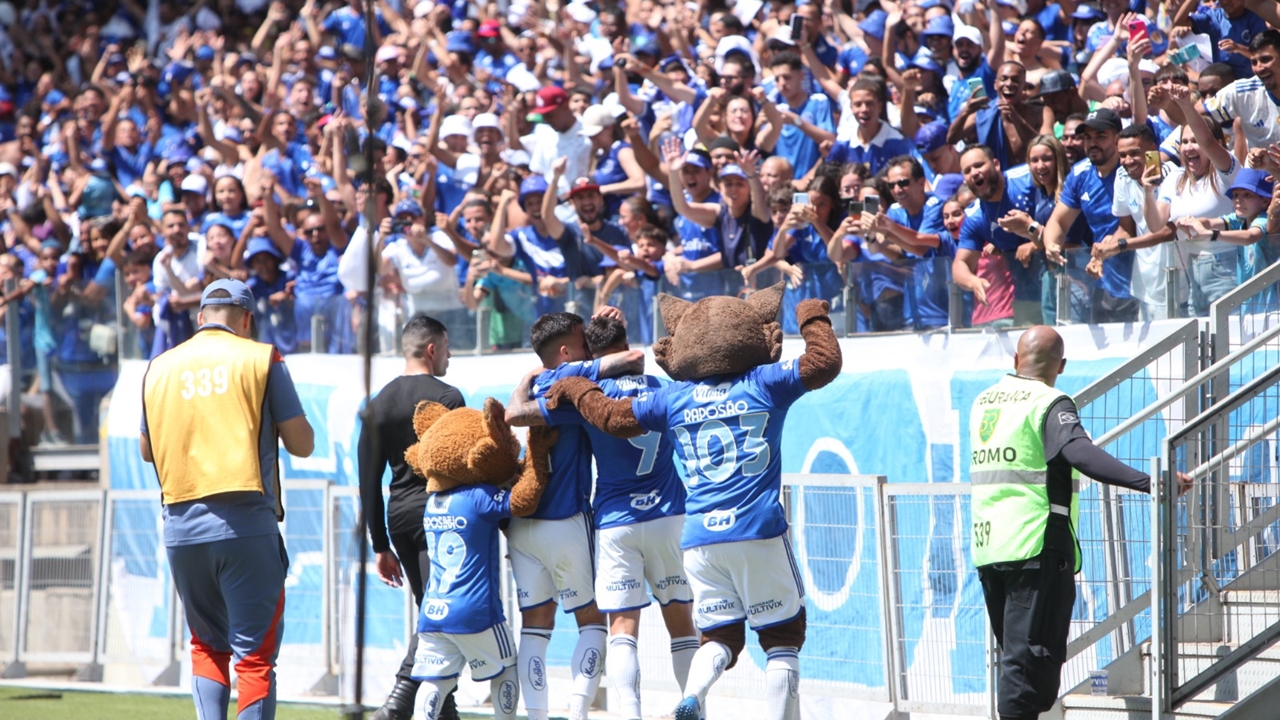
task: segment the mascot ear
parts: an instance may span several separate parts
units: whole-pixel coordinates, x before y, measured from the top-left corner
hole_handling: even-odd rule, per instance
[[[416,405],[413,420],[413,425],[416,436],[420,437],[444,415],[448,412],[448,408],[438,403],[423,400]]]
[[[659,311],[668,335],[674,335],[683,316],[694,303],[664,293],[659,295]]]
[[[510,452],[514,439],[509,426],[505,420],[505,409],[499,401],[493,398],[487,398],[482,414],[485,436],[477,439],[467,454],[467,466],[473,470],[480,471],[485,469],[492,459],[499,457],[504,452]]]
[[[754,311],[760,324],[765,325],[776,321],[781,307],[785,283],[781,281],[773,286],[753,293],[748,297],[747,301]]]

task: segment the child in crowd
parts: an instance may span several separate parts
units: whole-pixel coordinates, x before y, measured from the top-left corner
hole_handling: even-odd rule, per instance
[[[1261,242],[1268,231],[1268,207],[1273,204],[1274,184],[1267,181],[1268,173],[1262,170],[1243,168],[1238,171],[1228,192],[1231,196],[1234,212],[1215,218],[1184,217],[1177,220],[1178,227],[1186,232],[1189,240],[1218,241],[1241,245],[1238,282],[1243,282],[1260,272],[1276,259],[1276,254],[1268,242]]]
[[[634,319],[639,321],[632,323],[632,313],[628,312],[628,326],[639,328],[640,343],[649,344],[653,342],[652,312],[653,300],[661,290],[661,282],[664,275],[664,257],[668,251],[669,235],[658,226],[645,224],[636,232],[634,251],[617,248],[597,238],[588,236],[588,241],[607,257],[611,258],[624,273],[618,276],[613,285],[606,283],[601,293],[608,297],[622,282],[639,289],[639,300]],[[630,311],[631,307],[624,307],[624,312]]]
[[[258,341],[273,344],[281,354],[291,354],[298,348],[293,306],[294,277],[282,269],[283,255],[272,241],[264,236],[249,239],[246,250],[247,262],[252,274],[246,282],[255,299],[254,312]]]
[[[125,281],[130,291],[123,304],[125,313],[137,331],[137,346],[142,358],[150,359],[154,343],[155,329],[153,310],[156,297],[156,289],[152,279],[152,264],[158,251],[153,243],[135,249],[125,256],[121,267]]]

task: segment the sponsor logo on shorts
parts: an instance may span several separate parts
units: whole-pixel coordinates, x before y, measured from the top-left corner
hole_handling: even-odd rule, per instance
[[[415,657],[415,663],[420,665],[429,666],[442,666],[448,663],[448,659],[439,656],[427,654],[429,651],[424,644],[420,644],[419,649]]]
[[[543,690],[546,686],[545,672],[542,658],[538,657],[532,657],[529,661],[529,677],[531,687],[535,690]]]
[[[703,603],[699,605],[698,612],[704,614],[711,614],[720,612],[733,610],[737,608],[737,603],[731,600],[725,599]]]
[[[687,586],[687,581],[682,575],[673,575],[661,579],[654,584],[656,590],[664,590],[671,586]]]
[[[471,670],[476,670],[484,667],[489,664],[483,659],[472,659],[468,661],[468,665]]]
[[[705,385],[700,385],[694,388],[692,395],[695,402],[703,403],[712,402],[718,402],[727,398],[732,384],[731,382],[724,382],[713,386]]]
[[[600,655],[599,651],[593,648],[588,648],[583,657],[580,666],[580,670],[583,675],[589,678],[594,678],[599,673],[600,667]]]
[[[725,418],[745,414],[749,411],[749,405],[744,401],[727,401],[719,404],[702,407],[698,407],[685,410],[683,414],[684,422],[688,424],[700,422],[710,419]]]
[[[748,614],[754,616],[763,613],[782,608],[784,604],[774,599],[770,599],[765,601],[754,603],[748,607]]]
[[[511,681],[503,681],[500,686],[498,691],[499,703],[499,708],[502,712],[507,714],[514,713],[516,709],[516,684]]]
[[[710,531],[715,532],[722,532],[732,528],[736,521],[736,509],[729,510],[719,510],[708,513],[704,516],[703,523],[704,527]]]
[[[450,609],[447,601],[435,600],[428,600],[424,602],[422,611],[425,618],[435,621],[443,620],[449,613]]]
[[[630,505],[633,509],[640,510],[648,510],[658,505],[662,497],[655,491],[647,493],[634,493],[630,495],[631,499]]]
[[[439,702],[439,693],[436,691],[431,691],[425,699],[424,704],[425,716],[427,720],[436,720],[438,716],[437,711],[437,706]]]
[[[558,596],[561,601],[571,598],[576,598],[579,594],[576,590],[568,589],[563,589],[558,592]]]
[[[609,592],[621,592],[640,588],[640,584],[637,580],[628,578],[623,580],[606,583],[605,590]]]
[[[521,589],[517,589],[517,596],[519,600],[525,600],[529,599],[530,595],[528,591]]]
[[[429,532],[461,530],[467,528],[468,522],[465,517],[453,515],[443,516],[436,516],[426,515],[423,521],[424,529]]]

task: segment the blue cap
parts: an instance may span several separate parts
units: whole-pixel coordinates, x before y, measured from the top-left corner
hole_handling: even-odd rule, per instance
[[[238,143],[242,141],[242,135],[240,129],[234,126],[226,126],[223,131],[223,135],[222,139],[225,141]]]
[[[213,48],[207,45],[201,45],[195,52],[195,60],[202,62],[212,61],[215,57],[215,52]]]
[[[126,192],[127,196],[130,198],[141,198],[145,200],[148,199],[146,192],[140,185],[130,185]]]
[[[1274,187],[1272,183],[1266,180],[1268,173],[1262,170],[1247,168],[1241,168],[1236,175],[1235,180],[1229,189],[1229,193],[1239,189],[1246,190],[1265,198],[1271,199]]]
[[[949,127],[947,123],[942,121],[926,123],[918,129],[914,139],[917,151],[922,155],[932,152],[947,144],[946,140]]]
[[[730,163],[732,164],[726,164],[721,170],[719,176],[723,178],[730,176],[737,176],[747,180],[748,177],[743,169],[739,165]]]
[[[954,23],[952,19],[949,15],[935,17],[929,21],[922,35],[926,37],[932,35],[944,36],[948,38],[952,37],[954,33]]]
[[[196,173],[201,171],[207,164],[203,159],[198,156],[194,156],[186,161],[186,169],[188,173]]]
[[[709,157],[701,152],[690,151],[685,154],[684,159],[685,164],[704,169],[711,169],[712,165]]]
[[[168,160],[172,165],[184,164],[194,156],[190,147],[184,143],[174,143],[163,155],[164,159]]]
[[[252,312],[254,305],[252,293],[245,283],[237,280],[229,279],[218,279],[205,288],[201,300],[201,307],[216,305],[232,305],[240,307],[247,311]],[[230,298],[209,298],[210,294],[217,290],[224,290],[230,294]]]
[[[123,64],[126,62],[124,54],[119,53],[112,53],[108,58],[107,63],[108,65],[117,64]]]
[[[66,99],[66,95],[58,89],[51,89],[46,95],[43,100],[43,103],[56,104]]]
[[[937,117],[938,113],[931,106],[918,105],[914,105],[913,109],[918,118],[922,118],[926,122],[933,122]]]
[[[419,218],[423,217],[423,210],[420,203],[411,199],[405,199],[396,204],[393,215],[398,216],[402,214],[408,214]]]
[[[928,48],[922,47],[910,61],[909,66],[931,71],[941,76],[945,74],[945,70],[934,59],[931,52]]]
[[[464,31],[453,31],[447,34],[446,43],[446,51],[471,55],[476,54],[476,48],[471,33]]]
[[[88,168],[92,174],[104,174],[108,172],[108,166],[106,160],[97,157],[88,164]]]
[[[688,71],[688,67],[684,64],[684,60],[677,54],[672,54],[665,57],[659,62],[657,67],[661,71],[665,71],[667,67],[674,64],[678,65]]]
[[[247,261],[256,255],[266,253],[281,261],[283,256],[278,247],[267,237],[258,236],[250,239],[247,244],[244,256]]]
[[[1073,20],[1088,21],[1095,21],[1100,20],[1106,17],[1104,13],[1097,7],[1090,5],[1080,4],[1071,16]]]
[[[881,40],[884,38],[888,14],[883,9],[876,9],[867,15],[865,19],[859,24],[859,28],[866,34]]]
[[[1018,23],[1010,20],[1002,21],[1002,28],[1005,35],[1010,36],[1016,35],[1018,28]]]
[[[322,60],[335,60],[337,56],[336,50],[331,46],[321,46],[316,53],[316,58]]]
[[[637,56],[644,54],[657,57],[660,51],[656,40],[652,35],[644,34],[633,38],[631,44],[631,54]]]
[[[545,177],[535,174],[524,179],[521,184],[518,199],[521,205],[528,196],[536,194],[542,194],[548,191],[549,187]]]

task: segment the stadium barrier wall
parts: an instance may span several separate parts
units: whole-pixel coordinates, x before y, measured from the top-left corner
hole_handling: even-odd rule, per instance
[[[885,708],[983,716],[989,700],[988,641],[980,591],[967,557],[967,411],[975,395],[1011,369],[1016,334],[966,333],[841,339],[846,369],[832,386],[799,400],[788,417],[781,448],[796,551],[808,594],[810,633],[802,658],[805,705],[815,712],[862,707],[869,718]],[[308,416],[316,430],[316,453],[309,459],[282,457],[287,515],[282,530],[291,558],[279,679],[281,695],[335,694],[352,697],[358,501],[354,452],[364,391],[358,357],[299,355],[286,359]],[[70,585],[83,565],[91,569],[92,622],[59,626],[65,637],[41,650],[73,653],[48,659],[88,660],[106,682],[129,685],[186,684],[189,673],[181,611],[169,582],[154,469],[142,462],[137,450],[143,363],[123,363],[107,422],[110,488],[90,513],[101,541],[88,543],[86,562],[64,571]],[[1063,328],[1070,360],[1058,386],[1073,394],[1182,326],[1174,321],[1143,325]],[[371,571],[366,620],[365,701],[379,702],[401,658],[414,610],[406,592],[381,585]],[[17,535],[14,569],[0,578],[0,660],[35,661],[42,655],[5,639],[19,618],[5,618],[8,588],[18,588],[17,613],[47,617],[48,601],[31,594],[28,576],[34,553],[31,500],[17,497],[19,529],[3,524],[14,499],[0,495],[0,558]],[[454,359],[447,377],[474,407],[489,395],[505,400],[518,379],[537,362],[531,353]],[[665,631],[655,607],[644,611],[641,652],[646,702],[672,691]],[[742,662],[717,685],[711,712],[761,696],[764,658],[752,639]],[[571,618],[561,615],[548,655],[552,676],[566,671],[576,634]],[[397,375],[402,361],[383,357],[373,363],[375,390]],[[1082,619],[1105,616],[1107,598],[1085,598],[1076,610]],[[799,356],[803,343],[787,340],[783,358]],[[1137,401],[1148,394],[1126,389]]]

